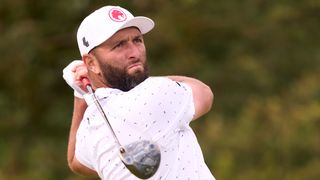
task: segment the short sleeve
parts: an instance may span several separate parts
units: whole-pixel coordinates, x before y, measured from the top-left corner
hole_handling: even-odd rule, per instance
[[[188,84],[180,82],[176,82],[180,87],[184,89],[185,93],[186,102],[184,112],[185,113],[187,117],[183,119],[187,120],[184,122],[187,124],[189,124],[191,122],[195,114],[195,108],[192,89]]]
[[[90,142],[88,138],[90,137],[88,129],[86,123],[88,120],[87,121],[85,120],[89,118],[85,116],[84,117],[84,118],[81,122],[77,132],[76,139],[75,156],[80,163],[89,168],[94,170],[94,168],[90,160],[90,146],[86,143]]]

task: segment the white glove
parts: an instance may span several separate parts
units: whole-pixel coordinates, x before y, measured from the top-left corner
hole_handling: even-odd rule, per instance
[[[77,67],[84,65],[83,61],[81,60],[74,60],[67,66],[63,69],[63,77],[67,84],[73,89],[74,89],[74,96],[78,97],[83,99],[83,96],[87,93],[81,89],[79,85],[80,82],[76,80],[76,71]]]

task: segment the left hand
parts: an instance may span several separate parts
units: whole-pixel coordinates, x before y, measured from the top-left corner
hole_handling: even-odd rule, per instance
[[[87,90],[86,89],[83,85],[82,81],[80,81],[84,78],[88,78],[88,72],[86,67],[82,60],[75,60],[72,62],[67,66],[63,69],[63,77],[69,86],[73,89],[74,89],[74,96],[81,98],[85,95]]]

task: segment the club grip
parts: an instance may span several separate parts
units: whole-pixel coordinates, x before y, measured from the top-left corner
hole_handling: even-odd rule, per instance
[[[90,85],[90,82],[88,78],[82,78],[81,81],[83,83],[84,87],[88,87],[86,86]]]

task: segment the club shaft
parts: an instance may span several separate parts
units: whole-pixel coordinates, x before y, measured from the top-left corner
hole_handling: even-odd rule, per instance
[[[105,113],[102,108],[102,107],[94,93],[92,87],[89,85],[86,86],[86,87],[92,97],[93,100],[95,105],[105,121],[111,131],[114,138],[119,148],[120,146],[121,148],[121,145],[111,125]]]

